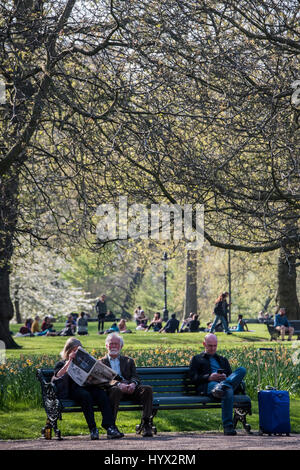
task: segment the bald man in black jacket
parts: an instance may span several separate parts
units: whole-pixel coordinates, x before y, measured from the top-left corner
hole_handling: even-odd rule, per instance
[[[200,354],[193,357],[190,363],[190,375],[191,381],[195,384],[197,394],[202,395],[212,395],[214,398],[222,400],[222,419],[225,435],[237,435],[233,425],[233,401],[234,391],[238,388],[246,373],[246,369],[241,367],[232,372],[229,362],[225,357],[221,356],[216,353],[218,344],[217,337],[213,334],[209,333],[205,338],[203,343],[205,350]]]

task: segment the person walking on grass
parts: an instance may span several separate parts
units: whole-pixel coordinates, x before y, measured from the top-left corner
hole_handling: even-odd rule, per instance
[[[218,322],[221,322],[224,330],[226,334],[231,334],[231,333],[228,326],[227,317],[228,304],[226,299],[229,293],[225,292],[218,297],[219,298],[215,301],[215,305],[213,313],[214,313],[215,317],[210,330],[210,333],[213,333]]]
[[[98,321],[98,333],[103,332],[104,330],[105,317],[107,313],[107,310],[106,297],[103,293],[99,298],[97,302],[95,307],[97,315]]]

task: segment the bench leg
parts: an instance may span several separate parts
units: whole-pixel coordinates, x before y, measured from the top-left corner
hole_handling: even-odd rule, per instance
[[[151,418],[151,422],[153,434],[157,435],[155,434],[157,434],[157,429],[153,422],[153,419],[156,415],[158,411],[158,408],[154,408],[153,411]]]
[[[251,426],[246,422],[246,418],[248,413],[248,411],[240,408],[235,408],[234,411],[234,416],[233,420],[234,428],[236,428],[237,424],[240,421],[242,423],[243,427],[247,433],[247,434],[251,434]]]
[[[61,433],[57,426],[57,419],[54,420],[54,421],[48,418],[47,419],[46,424],[44,428],[43,427],[41,431],[42,437],[43,438],[47,440],[53,439],[52,438],[52,429],[54,432],[55,438],[58,440],[62,440]]]
[[[158,410],[154,408],[152,416],[150,418],[150,426],[151,424],[153,434],[157,434],[157,429],[153,422],[153,419],[157,413]],[[140,424],[136,425],[136,434],[141,434],[144,428],[144,423],[142,418]]]
[[[42,428],[41,432],[42,438],[48,440],[52,438],[52,426],[51,426],[49,421],[47,418],[46,424],[44,428]]]
[[[62,432],[58,429],[57,424],[57,420],[53,426],[53,428],[55,435],[56,439],[58,440],[62,440],[61,433]]]
[[[275,333],[271,336],[270,341],[274,341],[272,340],[276,341],[278,340],[280,336],[279,332],[277,333]]]

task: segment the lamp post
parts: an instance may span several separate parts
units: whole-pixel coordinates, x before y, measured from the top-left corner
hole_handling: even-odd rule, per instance
[[[229,297],[228,301],[229,305],[229,310],[228,312],[229,316],[228,320],[230,324],[231,321],[231,283],[232,279],[231,272],[231,252],[232,251],[228,250],[228,291]]]
[[[163,260],[164,262],[164,304],[163,315],[163,319],[164,321],[168,321],[168,317],[167,300],[167,261],[168,257],[166,252],[164,252]]]

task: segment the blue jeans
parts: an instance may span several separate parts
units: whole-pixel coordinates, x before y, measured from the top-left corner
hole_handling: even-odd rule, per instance
[[[227,323],[226,318],[222,315],[215,315],[215,319],[211,327],[210,332],[211,333],[215,332],[214,331],[214,329],[218,322],[221,321],[225,332],[229,332],[228,324]]]
[[[234,399],[233,401],[234,393],[235,389],[239,386],[246,374],[246,369],[243,367],[239,367],[229,376],[221,383],[228,386],[228,390],[226,387],[225,395],[222,399],[222,421],[224,429],[233,427],[233,407]],[[218,382],[213,381],[208,383],[208,394],[210,394],[215,386],[218,385]]]

